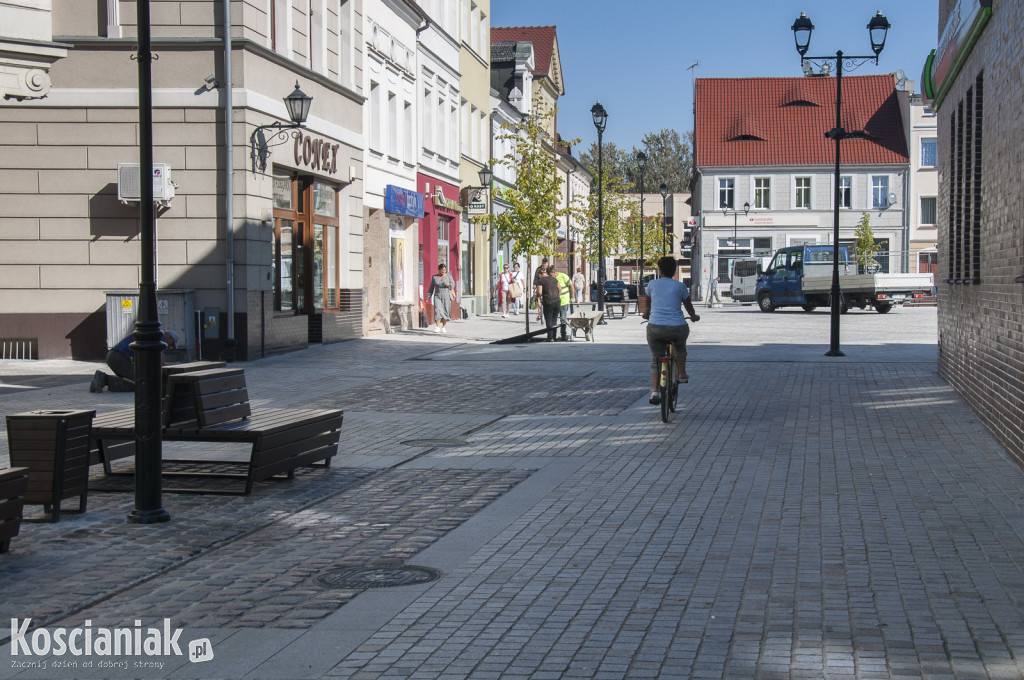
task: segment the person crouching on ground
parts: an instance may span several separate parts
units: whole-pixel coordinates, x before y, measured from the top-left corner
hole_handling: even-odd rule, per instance
[[[133,332],[107,352],[105,360],[108,367],[113,371],[114,375],[110,376],[98,369],[95,373],[89,387],[90,392],[101,392],[105,386],[111,392],[133,392],[135,388],[135,376],[134,353],[130,346],[134,340]],[[179,338],[175,331],[164,331],[163,340],[168,349],[175,349]]]
[[[658,259],[659,278],[650,282],[646,289],[646,294],[650,299],[649,323],[646,331],[648,343],[652,357],[650,367],[652,382],[651,404],[660,404],[659,383],[659,358],[662,354],[667,343],[672,343],[677,359],[677,382],[688,383],[688,376],[686,369],[686,342],[689,332],[685,315],[680,307],[684,306],[692,321],[697,322],[701,318],[695,312],[689,291],[685,284],[675,279],[677,264],[675,258],[666,256]]]

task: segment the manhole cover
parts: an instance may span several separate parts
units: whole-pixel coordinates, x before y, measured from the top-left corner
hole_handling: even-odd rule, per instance
[[[426,438],[420,439],[408,440],[401,442],[402,445],[433,448],[440,447],[460,447],[469,444],[465,440],[450,438]]]
[[[410,565],[391,567],[355,567],[332,569],[317,577],[316,581],[325,587],[343,589],[359,589],[392,587],[418,584],[430,582],[439,579],[443,573],[435,569]]]

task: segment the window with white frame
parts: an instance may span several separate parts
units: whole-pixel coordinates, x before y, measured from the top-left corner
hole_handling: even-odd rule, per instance
[[[438,95],[436,106],[437,112],[437,137],[435,150],[442,155],[447,155],[448,138],[448,134],[446,110],[446,103],[443,95]]]
[[[388,141],[387,145],[388,149],[388,155],[393,158],[397,158],[399,151],[398,109],[398,105],[397,96],[393,93],[388,93],[388,130],[387,135]]]
[[[382,105],[381,98],[381,88],[379,84],[371,81],[370,86],[370,116],[371,138],[370,142],[372,150],[382,151],[382,122],[381,109]]]
[[[434,130],[433,113],[434,109],[433,102],[433,96],[430,89],[426,88],[423,93],[422,120],[422,144],[423,148],[430,150],[434,139]]]
[[[735,178],[719,178],[718,183],[719,192],[718,209],[724,208],[731,209],[734,207],[735,191]]]
[[[921,153],[920,166],[923,168],[932,168],[937,167],[937,138],[921,138]]]
[[[450,233],[451,218],[445,217],[438,217],[438,265],[443,264],[447,267],[449,266],[449,247],[450,243],[449,239]]]
[[[852,208],[852,188],[853,180],[852,176],[840,176],[839,197],[839,207],[848,209]]]
[[[463,147],[469,149],[469,157],[478,159],[480,142],[479,142],[477,122],[478,118],[478,111],[476,106],[470,106],[471,111],[467,124],[463,129],[465,135],[470,139],[464,140]]]
[[[757,209],[771,209],[771,179],[768,177],[759,177],[754,179],[754,207]]]
[[[323,0],[310,0],[308,18],[309,22],[308,26],[309,36],[308,42],[309,50],[309,66],[311,70],[322,73],[324,69],[324,27],[323,23],[324,11]]]
[[[404,141],[405,145],[404,162],[411,164],[415,163],[414,140],[413,108],[411,102],[406,101],[404,104]]]
[[[458,159],[458,108],[453,101],[449,107],[449,127],[451,134],[448,146],[448,157],[452,159]]]
[[[933,226],[937,224],[937,197],[920,197],[919,226]]]
[[[878,209],[886,209],[889,205],[888,201],[889,189],[889,177],[885,175],[876,175],[872,177],[872,207]]]
[[[795,177],[795,185],[794,208],[809,209],[812,207],[812,177]]]
[[[461,103],[461,128],[463,132],[461,147],[462,154],[469,155],[470,151],[469,146],[469,136],[465,132],[469,127],[471,123],[471,117],[469,111],[469,104],[464,98]]]

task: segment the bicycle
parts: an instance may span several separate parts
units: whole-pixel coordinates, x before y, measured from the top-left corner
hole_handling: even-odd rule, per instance
[[[661,409],[662,422],[669,423],[669,413],[675,413],[678,397],[678,379],[677,356],[672,343],[667,342],[662,353],[658,358],[659,366],[659,401]],[[643,324],[650,323],[645,320]]]
[[[659,390],[662,422],[669,423],[669,412],[676,412],[676,407],[678,395],[677,362],[676,355],[672,343],[665,343],[665,348],[662,355],[658,358],[660,375],[659,380]]]

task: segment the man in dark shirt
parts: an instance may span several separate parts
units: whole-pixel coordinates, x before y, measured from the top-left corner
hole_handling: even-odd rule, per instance
[[[110,376],[101,371],[96,371],[89,387],[90,392],[101,392],[105,386],[112,392],[133,392],[135,387],[135,377],[134,354],[130,346],[134,340],[133,333],[130,334],[106,353],[106,364],[113,372],[115,376]],[[178,340],[178,334],[174,331],[164,331],[163,340],[169,349],[174,349]]]
[[[561,286],[556,277],[554,267],[547,267],[539,278],[536,293],[537,297],[543,308],[543,312],[547,330],[547,342],[555,341],[558,324],[558,317],[560,308]]]

